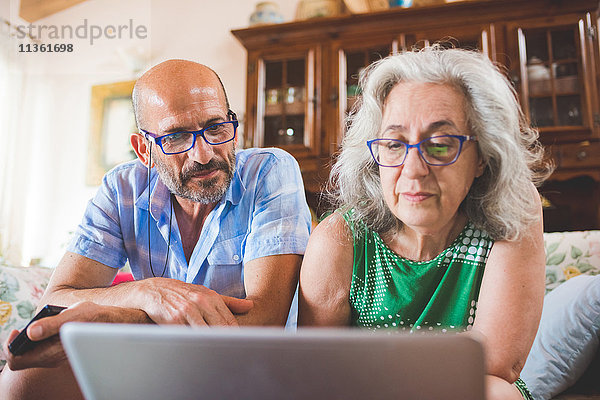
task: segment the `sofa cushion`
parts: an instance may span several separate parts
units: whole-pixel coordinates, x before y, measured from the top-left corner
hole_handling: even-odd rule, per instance
[[[548,293],[572,277],[580,275],[596,275],[600,274],[600,231],[594,231],[562,232],[548,233],[544,233],[544,237],[546,256],[546,292]]]
[[[546,295],[540,325],[533,345],[521,375],[531,391],[535,399],[550,399],[574,384],[582,375],[598,351],[600,327],[600,276],[581,275],[570,279],[565,283]]]
[[[21,330],[35,314],[35,310],[42,295],[48,283],[53,270],[48,268],[40,267],[15,267],[0,265],[0,343],[4,343],[10,332],[14,329]],[[0,370],[5,365],[6,356],[0,347]]]

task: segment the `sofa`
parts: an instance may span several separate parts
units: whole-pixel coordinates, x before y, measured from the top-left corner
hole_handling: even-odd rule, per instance
[[[567,400],[600,399],[600,360],[599,345],[600,323],[600,231],[584,231],[580,232],[566,232],[544,233],[546,256],[546,294],[539,328],[527,361],[520,375],[531,390],[535,398],[544,400],[553,398]]]
[[[546,255],[546,293],[541,323],[533,346],[522,373],[522,377],[531,389],[536,399],[560,399],[565,400],[600,399],[600,354],[598,348],[598,337],[600,330],[600,231],[544,233]],[[52,270],[44,267],[14,267],[0,262],[0,341],[4,342],[12,329],[22,329],[32,317],[43,292],[47,286]],[[5,365],[5,356],[0,351],[0,369]]]

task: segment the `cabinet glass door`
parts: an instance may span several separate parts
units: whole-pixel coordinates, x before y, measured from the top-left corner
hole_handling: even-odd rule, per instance
[[[340,43],[337,48],[338,57],[336,67],[337,71],[332,71],[337,77],[338,81],[335,89],[336,91],[331,97],[332,102],[335,106],[331,111],[336,114],[335,121],[335,129],[331,129],[329,141],[330,145],[329,153],[335,153],[342,140],[344,134],[347,130],[347,117],[354,107],[360,95],[358,85],[361,72],[372,63],[388,56],[397,50],[397,42],[391,38],[388,40],[382,39],[368,43],[361,43],[360,45],[345,43]]]
[[[311,53],[305,55],[275,60],[262,60],[262,73],[260,78],[259,103],[260,108],[257,123],[258,141],[257,145],[263,147],[271,147],[269,146],[295,148],[310,147],[312,140],[312,108],[307,106],[311,103],[308,94],[314,92],[313,85],[308,77],[313,75],[310,65]]]
[[[341,143],[342,137],[347,128],[345,125],[346,118],[353,108],[360,94],[358,85],[361,72],[372,63],[386,57],[397,50],[397,42],[390,40],[385,43],[378,43],[356,47],[345,46],[339,49],[338,53],[339,77],[338,88],[339,92],[337,96],[339,98],[338,115],[338,125],[341,129],[337,129],[337,144]]]
[[[521,86],[523,102],[532,124],[539,128],[564,127],[580,127],[585,125],[585,116],[587,112],[585,102],[585,88],[583,82],[582,49],[580,43],[582,34],[580,26],[575,24],[566,26],[519,28],[518,33],[522,82]]]
[[[359,89],[358,85],[360,74],[366,67],[375,61],[379,60],[391,54],[392,50],[391,45],[381,45],[368,48],[347,50],[341,52],[341,63],[344,74],[340,74],[343,81],[340,87],[342,92],[341,94],[345,101],[345,107],[343,107],[346,115],[353,107],[359,94]]]

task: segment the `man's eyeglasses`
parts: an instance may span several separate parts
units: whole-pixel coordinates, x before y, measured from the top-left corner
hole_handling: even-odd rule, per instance
[[[476,136],[454,135],[442,135],[427,138],[418,143],[412,145],[395,139],[376,139],[367,141],[367,145],[375,162],[379,165],[385,167],[397,167],[403,165],[406,159],[408,152],[411,148],[416,148],[422,158],[427,164],[435,166],[443,166],[452,164],[457,160],[461,152],[464,141],[477,141]]]
[[[148,140],[154,143],[160,147],[164,154],[169,155],[178,154],[186,152],[193,148],[195,144],[197,136],[201,136],[209,145],[218,145],[226,143],[234,139],[239,123],[234,112],[229,110],[228,114],[232,120],[211,125],[200,130],[196,131],[185,131],[177,132],[161,136],[152,133],[142,129],[140,130]]]

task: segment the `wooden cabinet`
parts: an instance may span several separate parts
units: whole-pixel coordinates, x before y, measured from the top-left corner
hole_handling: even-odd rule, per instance
[[[318,209],[318,195],[328,178],[331,162],[341,142],[345,129],[345,119],[359,93],[357,84],[360,70],[374,61],[390,54],[444,40],[458,47],[477,49],[504,66],[518,93],[525,114],[540,131],[540,137],[557,168],[551,179],[541,190],[551,202],[545,217],[549,230],[600,229],[600,110],[598,95],[599,86],[598,1],[582,0],[489,0],[457,2],[421,8],[396,8],[376,13],[344,16],[241,29],[232,32],[248,50],[245,146],[279,146],[291,152],[299,161],[311,205]]]
[[[600,161],[598,85],[598,18],[596,1],[591,3],[588,10],[577,10],[565,9],[563,14],[520,19],[506,23],[507,52],[518,60],[511,67],[511,76],[519,92],[523,110],[535,126],[539,128],[541,141],[546,145],[547,154],[553,159],[556,169],[550,180],[540,190],[550,202],[549,207],[544,210],[546,231],[600,229]]]
[[[583,139],[588,137],[593,133],[594,116],[598,117],[596,81],[593,39],[595,35],[595,27],[591,24],[591,13],[563,15],[559,18],[546,19],[542,18],[530,19],[508,24],[507,29],[509,49],[512,54],[518,55],[519,59],[518,72],[513,69],[521,96],[522,107],[534,125],[539,127],[545,139],[552,137],[560,138],[569,132],[570,136],[576,135]]]

